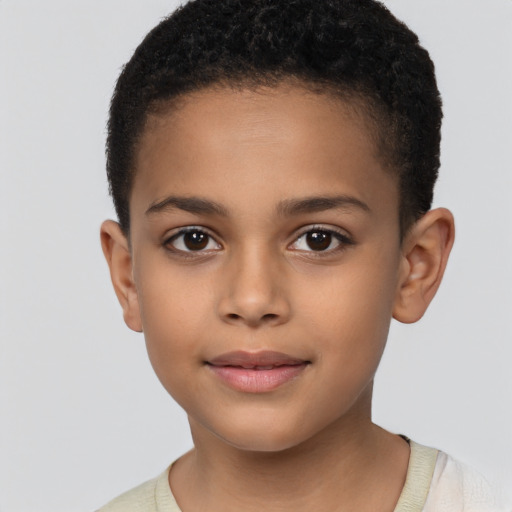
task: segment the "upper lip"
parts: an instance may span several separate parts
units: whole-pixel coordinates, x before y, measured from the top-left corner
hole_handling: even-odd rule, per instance
[[[230,366],[246,368],[292,365],[299,365],[309,363],[309,361],[291,356],[286,354],[274,351],[244,352],[246,351],[234,351],[225,353],[207,361],[206,363],[215,366]]]

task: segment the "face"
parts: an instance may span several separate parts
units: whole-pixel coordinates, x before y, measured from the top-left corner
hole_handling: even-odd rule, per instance
[[[295,446],[324,432],[347,428],[370,417],[371,386],[385,343],[400,280],[401,258],[398,219],[398,189],[395,177],[382,167],[366,120],[338,100],[285,85],[273,89],[247,90],[210,89],[188,95],[178,108],[150,119],[138,151],[136,176],[130,201],[131,231],[131,262],[139,315],[151,361],[162,384],[188,413],[194,434],[208,433],[244,450],[275,451]]]

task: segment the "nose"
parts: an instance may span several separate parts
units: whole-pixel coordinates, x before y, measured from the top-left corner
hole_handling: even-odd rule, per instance
[[[223,321],[232,324],[242,324],[254,328],[266,325],[276,326],[284,323],[289,320],[291,312],[290,304],[285,289],[285,281],[283,270],[277,261],[278,257],[270,254],[262,248],[248,247],[239,253],[235,255],[226,262],[226,268],[223,276],[222,290],[218,305],[218,313]]]

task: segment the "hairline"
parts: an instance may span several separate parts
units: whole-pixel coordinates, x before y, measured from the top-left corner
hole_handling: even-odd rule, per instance
[[[362,87],[355,84],[337,84],[331,80],[321,79],[315,80],[283,72],[279,74],[269,72],[254,76],[250,74],[242,75],[233,78],[227,77],[220,78],[207,83],[191,86],[182,91],[148,101],[142,116],[139,132],[135,136],[132,146],[131,163],[129,173],[129,181],[126,194],[128,209],[131,201],[131,196],[137,174],[136,163],[138,151],[152,120],[167,117],[178,111],[186,105],[193,95],[208,91],[222,91],[231,90],[235,92],[248,91],[259,92],[263,94],[274,91],[281,86],[302,90],[307,94],[312,94],[329,98],[344,107],[347,114],[358,122],[362,123],[375,149],[375,157],[379,159],[383,169],[397,178],[398,196],[398,220],[401,241],[416,218],[404,219],[402,214],[405,207],[402,189],[402,171],[396,159],[393,147],[394,141],[388,142],[384,136],[384,121],[390,114],[383,103],[379,101]],[[125,234],[129,236],[130,224],[130,214],[128,210],[128,225],[123,227]]]

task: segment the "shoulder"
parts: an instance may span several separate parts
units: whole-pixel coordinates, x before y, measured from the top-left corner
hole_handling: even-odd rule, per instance
[[[179,512],[169,487],[168,480],[169,467],[161,475],[138,486],[124,493],[111,501],[97,511],[98,512]]]
[[[488,481],[476,471],[443,452],[439,452],[429,491],[423,512],[498,512],[502,510],[496,502],[496,495]]]
[[[156,483],[159,478],[155,478],[140,485],[124,493],[111,501],[103,507],[96,512],[151,512],[156,510],[155,493]]]

